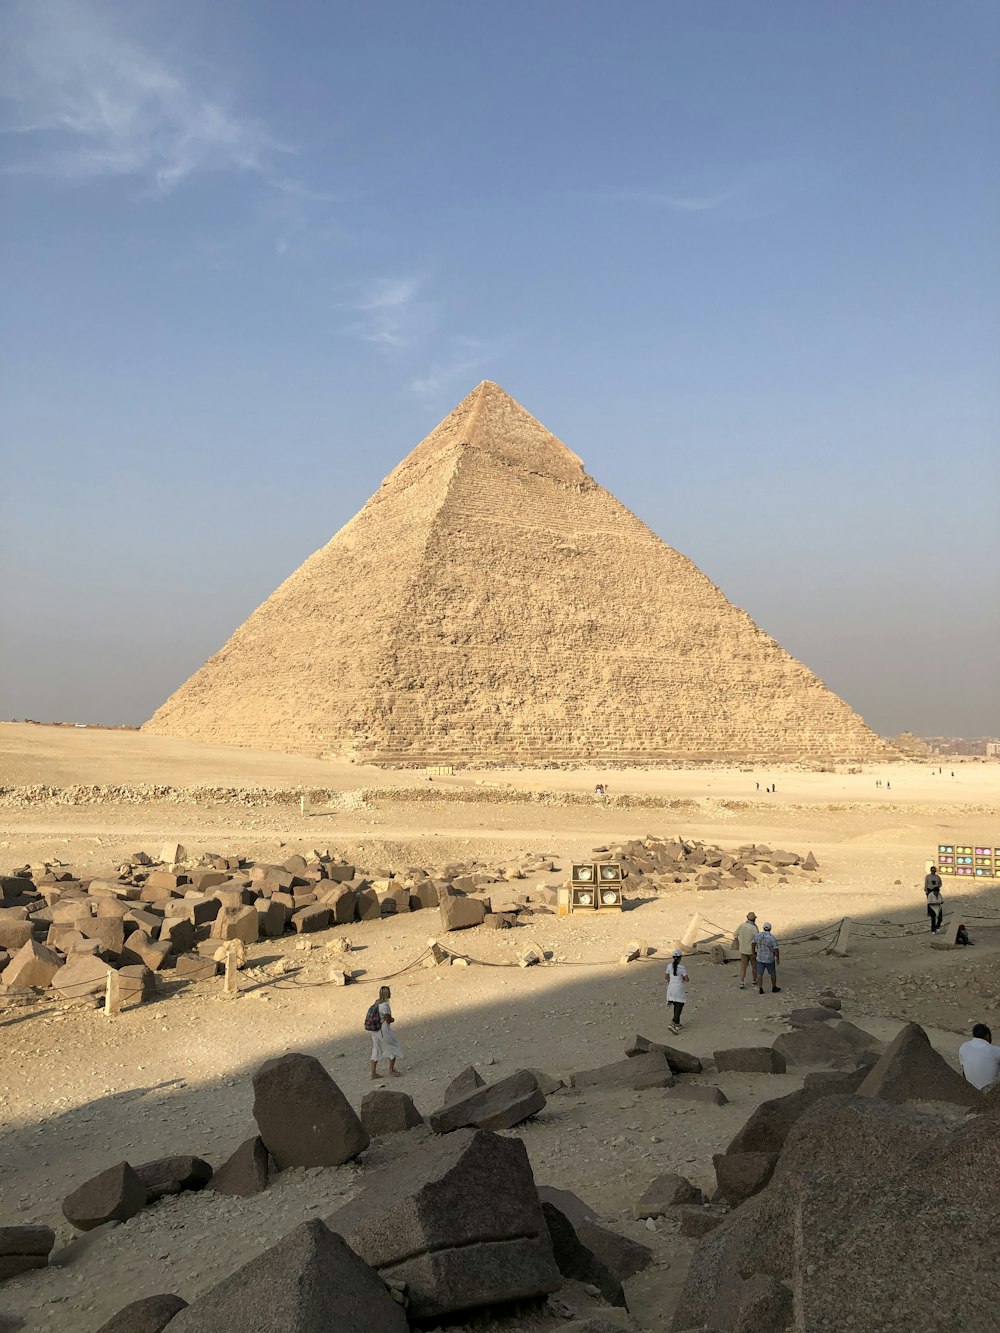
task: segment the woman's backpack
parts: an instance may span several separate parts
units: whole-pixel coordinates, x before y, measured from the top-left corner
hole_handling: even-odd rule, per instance
[[[377,1032],[381,1030],[382,1022],[382,1018],[380,1012],[380,1001],[378,1001],[368,1009],[365,1017],[364,1024],[365,1030],[371,1032]]]

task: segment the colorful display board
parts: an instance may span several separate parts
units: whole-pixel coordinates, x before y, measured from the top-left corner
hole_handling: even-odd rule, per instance
[[[950,876],[985,879],[1000,879],[1000,847],[969,844],[939,844],[936,863],[941,876]]]

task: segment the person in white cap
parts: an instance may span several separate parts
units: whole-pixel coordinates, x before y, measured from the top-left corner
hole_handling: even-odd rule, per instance
[[[752,911],[747,914],[746,920],[737,929],[734,936],[733,947],[740,953],[739,987],[744,990],[746,973],[749,965],[751,976],[751,982],[755,985],[757,979],[753,956],[753,939],[757,933],[756,914]]]
[[[780,988],[777,984],[776,968],[779,961],[779,943],[771,933],[771,923],[764,923],[763,930],[755,935],[752,942],[753,946],[756,977],[759,993],[764,994],[763,983],[765,974],[770,974],[772,994],[780,992]]]
[[[667,1002],[673,1006],[673,1020],[670,1026],[671,1031],[676,1034],[681,1031],[681,1015],[686,999],[686,984],[689,979],[687,971],[681,961],[683,955],[681,949],[674,949],[671,963],[666,968],[667,988]]]

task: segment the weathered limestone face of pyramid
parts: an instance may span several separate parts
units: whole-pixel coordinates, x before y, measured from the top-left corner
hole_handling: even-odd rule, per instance
[[[816,759],[885,757],[890,751],[853,711],[737,608],[687,559],[673,550],[585,473],[582,461],[494,383],[483,382],[391,473],[361,511],[300,567],[146,723],[145,731],[206,741],[388,763]]]

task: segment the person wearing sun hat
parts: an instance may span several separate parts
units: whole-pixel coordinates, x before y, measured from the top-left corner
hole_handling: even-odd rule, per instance
[[[676,1034],[681,1030],[681,1015],[686,999],[686,984],[689,979],[687,970],[681,961],[684,952],[677,947],[673,952],[672,959],[666,970],[667,988],[667,1002],[673,1006],[673,1020],[670,1025],[671,1031]]]
[[[747,915],[746,920],[736,929],[734,937],[734,948],[740,953],[739,985],[740,989],[745,989],[745,978],[749,966],[751,977],[751,982],[756,984],[757,979],[753,959],[753,951],[752,942],[757,933],[756,914],[751,910]]]
[[[753,937],[754,966],[758,983],[759,995],[764,993],[763,981],[766,973],[770,975],[772,993],[777,993],[781,990],[777,983],[776,971],[779,960],[779,945],[777,940],[771,933],[771,923],[765,923],[762,930]]]

